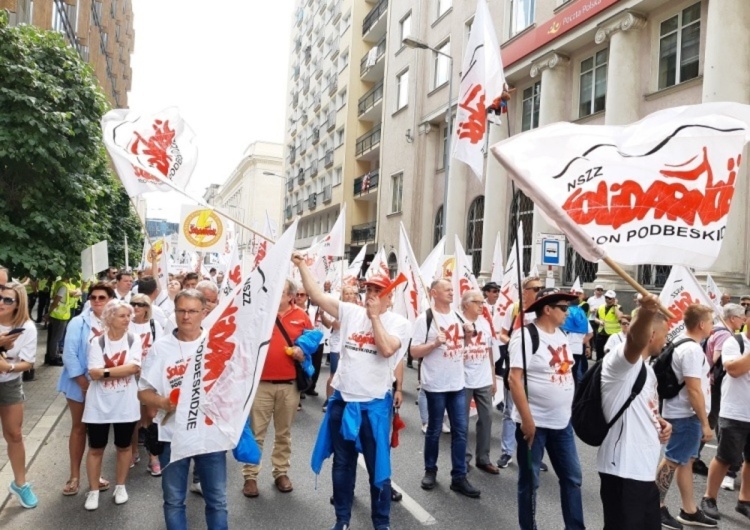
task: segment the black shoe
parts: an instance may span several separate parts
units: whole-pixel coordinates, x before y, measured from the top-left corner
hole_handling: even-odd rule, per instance
[[[750,519],[750,502],[748,501],[738,501],[738,503],[735,508],[736,509],[734,510],[743,515],[749,519]]]
[[[661,523],[662,527],[672,530],[683,530],[683,525],[671,516],[666,506],[660,508],[661,516]]]
[[[394,502],[399,502],[401,501],[403,497],[402,493],[401,493],[393,488],[391,488],[391,501]]]
[[[406,364],[407,367],[410,368],[414,368],[413,365],[414,364],[410,361],[409,360]]]
[[[464,478],[456,481],[451,481],[450,489],[465,496],[472,498],[479,498],[481,493],[480,491],[472,486],[465,477]]]
[[[306,399],[306,392],[301,392],[300,395],[300,399],[302,400]]]
[[[503,401],[501,401],[496,405],[496,409],[500,412],[503,413],[504,411],[504,406],[505,406]]]
[[[427,470],[421,482],[421,488],[427,490],[431,490],[435,487],[436,483],[436,471]]]
[[[708,467],[702,460],[698,459],[693,461],[692,467],[693,473],[704,476],[708,476]]]
[[[716,499],[708,497],[703,497],[701,501],[700,506],[701,510],[708,516],[713,519],[720,520],[720,514],[717,505]]]
[[[35,369],[29,369],[31,370],[24,371],[22,375],[22,380],[23,382],[27,382],[34,381],[35,379]]]
[[[540,465],[540,471],[544,472],[548,472],[548,466],[543,462],[541,462]]]
[[[314,389],[310,389],[305,392],[306,395],[314,397],[318,396],[320,394]]]
[[[499,460],[497,461],[497,465],[498,467],[503,469],[508,467],[508,466],[512,461],[512,456],[507,454],[503,454]]]
[[[717,521],[705,515],[701,509],[697,509],[695,513],[691,514],[686,513],[685,511],[681,509],[679,514],[677,520],[684,524],[691,526],[697,526],[711,528],[719,527]]]
[[[60,367],[65,365],[64,364],[62,358],[58,357],[57,358],[46,361],[44,363],[50,366],[56,366]]]
[[[334,505],[334,498],[332,494],[330,497],[330,504],[333,505]]]

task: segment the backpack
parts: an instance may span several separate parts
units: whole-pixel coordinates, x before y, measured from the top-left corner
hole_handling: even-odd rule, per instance
[[[720,356],[715,362],[711,370],[711,376],[713,381],[712,385],[712,389],[716,389],[720,392],[722,382],[726,374],[726,371],[723,365],[723,360],[722,356]],[[721,329],[727,331],[738,342],[740,354],[744,354],[744,341],[741,334],[734,334],[723,328],[718,328],[712,331],[712,336],[715,331]],[[706,352],[706,344],[703,345],[704,352]],[[708,339],[705,342],[707,343]]]
[[[673,355],[676,348],[681,345],[688,342],[696,342],[689,338],[684,338],[674,342],[668,342],[652,365],[657,379],[657,388],[658,394],[661,399],[671,399],[677,396],[683,387],[685,386],[685,382],[679,382],[672,366]]]
[[[128,331],[127,334],[128,345],[129,349],[131,348],[135,341],[135,336],[132,332]],[[104,333],[98,337],[98,341],[100,346],[102,350],[102,352],[104,352],[105,346],[105,335]]]
[[[424,341],[426,344],[431,324],[433,320],[433,315],[432,308],[428,308],[426,311],[426,331]],[[411,338],[407,347],[407,354],[411,356],[410,349],[412,340]]]
[[[570,306],[568,312],[565,323],[561,327],[562,330],[568,333],[587,334],[588,332],[589,323],[586,315],[582,309],[578,306]]]
[[[644,361],[628,398],[609,423],[605,419],[602,406],[602,399],[601,380],[603,363],[598,362],[593,369],[587,371],[582,380],[576,388],[572,407],[571,422],[576,435],[586,444],[597,447],[603,443],[610,429],[620,418],[643,389],[647,376],[647,369]]]

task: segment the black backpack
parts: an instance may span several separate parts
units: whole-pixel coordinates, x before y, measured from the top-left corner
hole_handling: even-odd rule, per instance
[[[726,371],[723,365],[723,359],[721,355],[713,365],[711,373],[713,380],[713,384],[712,389],[717,389],[720,394],[720,391],[722,382],[726,374]],[[742,335],[732,333],[727,330],[726,331],[730,333],[739,344],[739,348],[740,354],[744,354],[744,341]],[[704,353],[706,349],[704,345]],[[724,327],[719,329],[725,329]]]
[[[602,395],[601,386],[602,368],[603,362],[595,363],[594,368],[587,371],[582,380],[578,385],[575,392],[572,409],[571,422],[576,435],[586,444],[597,447],[603,443],[610,429],[620,418],[642,390],[645,384],[647,376],[647,369],[644,361],[627,400],[610,422],[606,421],[602,407]]]
[[[652,365],[657,379],[657,388],[658,394],[661,399],[671,399],[677,396],[681,390],[685,386],[685,382],[679,382],[672,366],[673,355],[676,348],[681,345],[688,342],[696,342],[689,338],[684,338],[674,342],[668,342]]]

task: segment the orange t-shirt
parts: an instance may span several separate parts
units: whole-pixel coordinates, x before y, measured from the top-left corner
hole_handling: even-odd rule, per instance
[[[276,324],[274,326],[266,359],[260,380],[271,381],[278,381],[295,380],[296,374],[293,359],[285,353],[285,348],[289,345]],[[278,316],[292,343],[302,334],[303,330],[313,328],[307,313],[297,306],[293,306],[282,315]]]

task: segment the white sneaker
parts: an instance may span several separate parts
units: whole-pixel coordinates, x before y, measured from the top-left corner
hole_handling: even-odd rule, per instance
[[[203,495],[202,490],[202,488],[200,482],[194,482],[196,483],[191,483],[189,490],[192,492],[202,496]]]
[[[426,434],[428,424],[427,423],[423,423],[421,429],[423,434]]]
[[[85,504],[84,506],[86,510],[91,511],[98,509],[99,503],[99,491],[89,491],[86,498]]]
[[[447,424],[446,424],[444,420],[442,427],[442,432],[445,433],[450,433],[451,431],[450,426]]]
[[[125,485],[116,485],[114,491],[113,495],[115,504],[120,505],[126,503],[129,499],[126,489]]]
[[[734,491],[735,489],[735,479],[732,477],[726,476],[723,480],[721,486],[722,489],[730,491]]]

